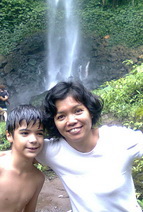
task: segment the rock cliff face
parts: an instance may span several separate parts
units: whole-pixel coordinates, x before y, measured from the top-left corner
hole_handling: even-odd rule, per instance
[[[43,33],[39,33],[27,38],[13,50],[10,54],[6,56],[0,55],[0,84],[5,84],[9,90],[10,96],[10,108],[18,104],[22,104],[29,103],[31,98],[45,91],[45,86],[46,82],[45,75],[46,77],[47,57],[47,52],[46,35]],[[83,80],[87,87],[91,89],[95,89],[104,82],[110,80],[119,78],[129,72],[129,68],[122,61],[129,60],[133,60],[135,64],[142,62],[143,47],[139,47],[138,49],[128,49],[122,46],[115,46],[111,48],[109,45],[109,40],[104,38],[87,38],[82,41],[83,43],[79,58],[79,64],[85,65],[85,63],[89,62],[88,77]]]
[[[10,94],[10,104],[9,108],[14,106],[18,104],[22,104],[29,103],[31,97],[36,95],[44,91],[44,79],[46,67],[46,49],[45,51],[46,43],[45,45],[46,40],[46,36],[43,34],[37,34],[33,36],[26,39],[19,45],[15,48],[13,52],[10,54],[4,57],[5,56],[0,56],[0,84],[5,84],[7,87]]]

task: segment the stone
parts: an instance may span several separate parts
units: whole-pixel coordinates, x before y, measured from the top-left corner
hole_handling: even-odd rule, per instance
[[[9,63],[5,65],[4,70],[5,73],[10,73],[13,69],[12,64]]]
[[[6,57],[5,57],[2,55],[0,55],[0,68],[2,68],[7,64],[7,60]]]

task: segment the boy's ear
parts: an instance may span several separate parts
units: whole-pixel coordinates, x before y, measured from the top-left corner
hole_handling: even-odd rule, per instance
[[[13,141],[13,137],[12,133],[9,133],[6,129],[6,135],[7,139],[11,144]]]

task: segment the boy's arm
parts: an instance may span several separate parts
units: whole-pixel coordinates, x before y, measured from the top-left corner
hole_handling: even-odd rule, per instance
[[[24,210],[22,211],[25,212],[35,212],[36,207],[39,194],[41,190],[44,183],[45,177],[43,173],[41,173],[40,179],[38,184],[37,187],[36,192],[35,192],[33,197],[26,206]]]

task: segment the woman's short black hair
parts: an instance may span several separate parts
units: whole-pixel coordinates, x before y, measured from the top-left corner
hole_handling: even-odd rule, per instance
[[[66,98],[67,96],[71,96],[77,101],[82,103],[89,111],[91,115],[92,119],[92,126],[96,124],[99,119],[100,116],[103,108],[103,100],[99,97],[93,94],[82,85],[81,83],[72,81],[63,81],[65,82],[60,82],[55,85],[54,87],[49,90],[48,91],[46,97],[45,96],[44,106],[46,117],[45,122],[46,120],[46,127],[48,131],[49,137],[53,137],[58,138],[62,137],[62,136],[59,132],[54,122],[54,118],[57,112],[57,109],[55,105],[57,100],[62,100]]]
[[[44,115],[42,111],[34,106],[30,105],[20,105],[11,110],[8,114],[6,125],[6,129],[9,133],[13,133],[16,128],[21,125],[22,121],[25,120],[28,126],[32,120],[34,125],[38,119],[39,123],[39,126],[43,125],[43,129],[45,129],[44,124]]]

